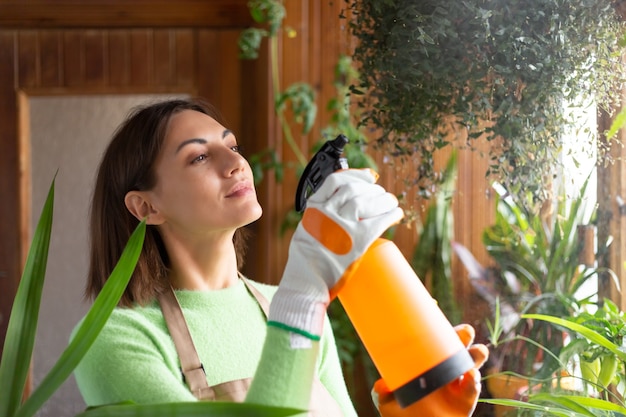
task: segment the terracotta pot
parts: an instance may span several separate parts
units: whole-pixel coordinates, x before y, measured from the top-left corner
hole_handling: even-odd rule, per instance
[[[512,375],[498,374],[495,372],[488,372],[489,375],[486,379],[487,388],[493,399],[519,399],[528,388],[528,381],[524,378],[519,377]],[[495,417],[501,417],[505,416],[507,412],[512,411],[511,407],[498,405],[494,405],[494,413]]]

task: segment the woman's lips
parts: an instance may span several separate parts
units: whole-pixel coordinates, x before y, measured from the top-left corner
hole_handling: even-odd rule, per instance
[[[254,189],[251,184],[246,182],[244,182],[237,184],[226,196],[226,198],[232,198],[245,196],[251,193],[254,193]]]

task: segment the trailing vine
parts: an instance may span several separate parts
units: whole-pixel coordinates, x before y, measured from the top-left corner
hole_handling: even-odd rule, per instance
[[[354,58],[360,65],[361,81],[352,91],[362,96],[363,123],[377,127],[379,132],[376,143],[398,159],[418,158],[420,166],[413,181],[425,190],[434,176],[433,153],[467,135],[467,142],[459,145],[473,147],[477,138],[485,138],[489,143],[490,166],[487,173],[506,184],[507,188],[522,195],[530,191],[536,204],[549,197],[546,188],[555,172],[564,130],[576,124],[576,120],[568,119],[564,110],[565,105],[582,106],[592,98],[602,110],[610,111],[624,80],[621,68],[621,49],[618,44],[623,28],[614,9],[612,0],[437,0],[425,1],[347,0],[354,17],[349,26],[358,43]],[[595,151],[594,132],[585,132],[589,152]]]

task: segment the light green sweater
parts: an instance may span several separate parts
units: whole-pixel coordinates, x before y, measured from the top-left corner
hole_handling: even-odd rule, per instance
[[[137,403],[158,403],[196,400],[182,380],[178,356],[158,304],[154,302],[142,307],[116,308],[95,343],[75,370],[75,375],[80,391],[88,407],[131,400]],[[268,329],[263,315],[256,301],[248,292],[243,282],[239,282],[232,287],[216,291],[175,291],[180,303],[201,361],[205,369],[209,386],[232,380],[254,376],[261,356]],[[311,357],[315,357],[316,343],[311,351],[291,352],[288,346],[288,332],[271,328],[261,373],[251,388],[253,400],[267,397],[271,403],[273,397],[284,399],[285,390],[298,390],[293,384],[301,381],[305,388],[310,382],[301,374],[293,373],[293,366],[310,367]],[[345,416],[356,416],[345,385],[330,324],[326,318],[325,330],[320,345],[315,368],[320,380],[337,402]],[[270,301],[277,287],[255,283],[255,287]],[[301,406],[295,398],[294,404],[276,404],[286,406]],[[271,383],[258,383],[263,379]],[[285,362],[277,365],[277,359]],[[278,383],[275,377],[282,377]]]

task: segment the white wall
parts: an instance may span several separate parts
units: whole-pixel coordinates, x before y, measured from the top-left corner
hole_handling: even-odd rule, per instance
[[[35,387],[52,367],[66,346],[72,329],[89,308],[83,297],[88,267],[87,217],[95,174],[100,157],[114,130],[133,106],[164,97],[162,96],[82,96],[78,97],[32,97],[30,101],[32,164],[32,198],[33,226],[38,219],[53,176],[57,172],[55,191],[55,205],[51,244],[34,353],[34,381]],[[66,417],[73,416],[84,409],[84,405],[72,376],[39,413],[40,417]]]

